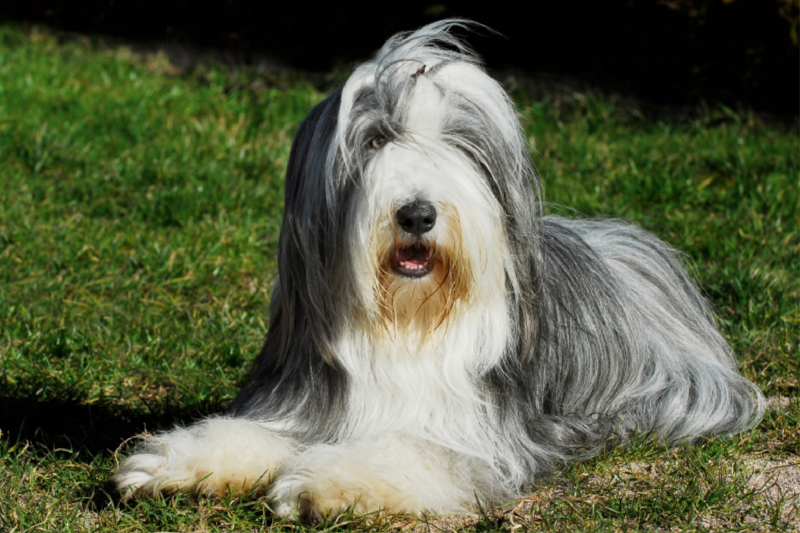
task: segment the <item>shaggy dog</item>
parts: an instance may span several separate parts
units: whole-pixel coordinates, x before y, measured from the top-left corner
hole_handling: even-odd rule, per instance
[[[542,215],[541,190],[512,101],[452,30],[468,23],[450,20],[391,38],[373,59],[356,68],[346,84],[313,109],[296,134],[286,175],[285,210],[278,248],[278,281],[271,300],[269,333],[248,382],[226,414],[149,437],[121,465],[115,481],[126,496],[185,490],[219,493],[266,489],[279,516],[337,514],[354,504],[357,512],[453,512],[509,501],[557,463],[589,455],[610,438],[623,442],[637,431],[669,443],[740,432],[754,425],[763,413],[764,399],[756,386],[743,378],[706,302],[685,272],[675,251],[646,231],[615,220],[574,220]]]

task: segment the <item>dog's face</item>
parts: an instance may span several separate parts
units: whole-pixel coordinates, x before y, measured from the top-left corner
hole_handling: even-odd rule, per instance
[[[415,350],[423,343],[443,343],[455,324],[486,333],[487,322],[504,323],[501,338],[507,338],[508,320],[532,283],[524,283],[533,274],[538,206],[536,180],[514,107],[503,89],[483,71],[476,59],[455,39],[442,45],[443,33],[419,34],[390,41],[373,60],[358,67],[343,88],[315,109],[297,135],[287,177],[287,210],[282,238],[280,277],[309,288],[298,295],[305,305],[318,310],[333,331],[353,331],[355,327],[374,339],[382,337]]]
[[[355,149],[358,143],[365,152],[358,162],[360,179],[359,192],[353,199],[351,220],[347,232],[353,235],[353,260],[362,300],[369,311],[367,318],[379,322],[379,327],[395,338],[399,335],[421,339],[441,328],[447,329],[450,315],[504,292],[504,262],[503,211],[489,186],[487,169],[481,166],[480,149],[469,139],[479,132],[466,132],[457,112],[466,85],[465,73],[484,75],[474,67],[454,64],[429,67],[415,62],[403,62],[385,74],[380,84],[364,91],[351,111],[351,117],[375,117],[367,123],[351,122],[358,131],[348,132],[348,148]],[[398,101],[393,105],[381,106],[396,93]]]

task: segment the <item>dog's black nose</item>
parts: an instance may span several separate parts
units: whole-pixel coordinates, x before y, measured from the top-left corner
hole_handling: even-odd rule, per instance
[[[404,206],[397,211],[397,221],[401,228],[405,231],[419,237],[428,232],[434,227],[436,219],[436,210],[431,203],[417,201]]]

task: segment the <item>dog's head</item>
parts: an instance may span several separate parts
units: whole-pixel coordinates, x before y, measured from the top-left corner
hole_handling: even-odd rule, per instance
[[[513,104],[500,85],[485,73],[477,58],[451,31],[470,25],[462,21],[443,21],[390,39],[372,60],[359,66],[343,87],[313,109],[297,132],[287,172],[285,213],[279,248],[279,283],[273,316],[281,315],[285,336],[301,328],[314,336],[324,357],[335,358],[332,349],[342,331],[359,329],[370,336],[425,343],[452,330],[454,323],[474,316],[472,327],[480,328],[493,321],[518,329],[535,296],[539,225],[538,183]]]

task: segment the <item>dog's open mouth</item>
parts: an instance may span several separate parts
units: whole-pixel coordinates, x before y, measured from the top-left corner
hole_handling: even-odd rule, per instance
[[[393,271],[406,277],[419,278],[426,276],[433,270],[434,262],[431,258],[431,249],[420,244],[398,248],[393,255],[392,260],[392,267]]]

